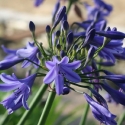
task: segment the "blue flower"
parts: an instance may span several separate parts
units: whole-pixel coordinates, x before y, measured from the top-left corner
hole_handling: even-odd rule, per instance
[[[93,0],[95,4],[95,5],[99,10],[100,8],[102,12],[103,10],[103,14],[107,16],[107,14],[108,16],[111,11],[112,11],[113,7],[110,5],[106,3],[102,0]]]
[[[36,63],[36,64],[40,64],[40,62],[37,56],[38,56],[40,52],[39,51],[38,47],[34,46],[34,43],[31,43],[29,42],[26,47],[26,48],[21,49],[17,50],[16,55],[17,53],[18,57],[25,59],[27,58],[29,59],[27,60],[26,60],[23,62],[22,67],[25,68],[27,67],[32,63],[28,61],[28,60],[32,60],[31,61]],[[37,68],[37,66],[35,65],[34,66]]]
[[[2,47],[3,51],[8,55],[3,59],[5,60],[0,61],[0,70],[4,70],[9,68],[17,64],[18,63],[22,62],[24,59],[20,58],[16,55],[16,51],[18,50],[12,50],[5,48],[2,44]]]
[[[121,104],[125,106],[125,93],[124,95],[121,91],[120,93],[119,91],[112,88],[105,82],[106,83],[101,85],[103,88],[104,89],[110,94],[114,101]]]
[[[69,58],[67,56],[63,57],[61,61],[59,61],[54,55],[53,60],[54,61],[46,61],[45,66],[46,64],[46,67],[50,70],[44,78],[44,80],[43,80],[45,84],[49,84],[53,82],[54,81],[55,81],[56,93],[59,95],[63,93],[64,81],[64,77],[68,80],[72,82],[77,83],[81,81],[81,79],[79,75],[72,70],[74,70],[80,67],[81,63],[80,61],[75,61],[71,63],[67,63],[69,62]]]
[[[117,125],[116,121],[114,119],[117,117],[111,113],[110,112],[109,110],[101,105],[91,98],[88,94],[84,93],[84,96],[86,100],[89,104],[93,114],[96,119],[102,123],[106,124],[107,125]]]
[[[4,84],[0,84],[0,91],[2,91],[6,92],[14,90],[14,92],[7,98],[0,103],[7,109],[9,114],[13,113],[16,110],[23,106],[26,110],[29,110],[29,108],[27,104],[27,100],[29,97],[31,90],[31,88],[33,84],[36,77],[36,74],[34,74],[24,79],[17,79],[17,78],[13,73],[11,77],[11,75],[7,75],[4,73],[3,72],[0,76],[1,80],[5,83]]]

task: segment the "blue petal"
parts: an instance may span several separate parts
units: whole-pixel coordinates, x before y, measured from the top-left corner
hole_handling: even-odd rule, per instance
[[[29,93],[25,92],[22,98],[22,102],[23,106],[26,110],[30,110],[29,109],[27,102],[27,98]]]
[[[27,68],[30,64],[31,66],[31,62],[30,62],[26,60],[24,61],[23,62],[21,67],[23,68]]]
[[[55,67],[53,67],[47,74],[44,78],[43,81],[45,84],[50,84],[55,78]]]
[[[0,70],[4,70],[9,68],[17,64],[18,63],[22,62],[24,60],[16,57],[12,59],[7,59],[0,62]]]
[[[69,68],[65,66],[62,66],[60,67],[63,72],[66,79],[68,80],[76,83],[81,81],[81,80],[80,76]]]
[[[64,57],[63,57],[60,63],[61,65],[61,63],[66,64],[69,62],[69,58],[66,56]]]
[[[21,49],[17,50],[16,54],[20,57],[22,58],[26,58],[30,56],[32,53],[31,52],[33,51],[30,50],[24,49]]]
[[[16,78],[10,75],[5,75],[7,74],[3,73],[0,75],[0,79],[4,82],[8,84],[11,83],[17,82],[18,80],[19,79],[14,79]]]
[[[64,80],[62,75],[58,75],[55,77],[55,81],[56,93],[59,95],[63,93]]]
[[[69,68],[74,69],[72,70],[79,68],[81,65],[81,61],[74,61],[74,62],[66,64],[63,64]],[[63,65],[62,63],[61,65]]]
[[[7,48],[3,45],[1,46],[4,52],[8,54],[12,54],[16,55],[16,51],[18,50],[11,50]]]
[[[53,62],[58,64],[59,62],[59,61],[56,56],[53,56],[53,58],[52,56]]]
[[[0,84],[0,91],[4,91],[3,92],[14,90],[18,88],[22,85],[19,81],[18,83],[14,83],[6,84]]]
[[[51,61],[46,61],[45,63],[46,67],[50,70],[55,66],[55,63]]]

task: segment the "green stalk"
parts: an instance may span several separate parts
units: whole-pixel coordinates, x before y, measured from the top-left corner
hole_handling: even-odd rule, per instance
[[[68,14],[71,8],[73,2],[71,1],[73,0],[69,0],[69,1],[67,9],[67,12],[66,12],[68,16]]]
[[[30,106],[30,110],[24,112],[23,116],[22,116],[17,125],[24,125],[24,124],[28,117],[31,113],[36,105],[37,105],[39,101],[42,97],[46,90],[48,86],[49,85],[43,84],[42,85],[36,94],[34,98],[30,104],[29,108]]]
[[[47,99],[45,106],[40,117],[39,121],[37,125],[45,125],[45,123],[51,108],[56,94],[56,92],[50,92]],[[53,83],[52,89],[54,89],[54,85]]]
[[[4,118],[1,123],[1,125],[6,125],[6,124],[8,121],[10,117],[10,115],[6,112],[4,116]]]
[[[87,118],[89,110],[89,104],[87,103],[85,107],[85,111],[84,111],[79,125],[85,125]]]
[[[125,118],[125,110],[124,113],[120,116],[118,120],[117,125],[122,125],[123,122]]]

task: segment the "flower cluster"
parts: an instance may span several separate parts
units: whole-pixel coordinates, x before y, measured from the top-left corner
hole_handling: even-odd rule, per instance
[[[73,24],[69,25],[67,18],[67,11],[65,6],[60,6],[60,0],[58,0],[55,6],[53,13],[52,26],[46,25],[46,31],[48,39],[48,49],[46,49],[36,40],[35,31],[35,27],[34,23],[30,20],[29,28],[33,36],[34,40],[33,42],[28,42],[27,46],[23,48],[15,50],[11,50],[6,48],[2,46],[3,51],[8,54],[0,63],[0,70],[5,70],[14,66],[18,63],[22,62],[22,68],[30,67],[32,70],[34,67],[38,70],[34,74],[29,76],[24,79],[18,79],[13,73],[12,76],[1,73],[0,78],[5,84],[0,84],[0,91],[9,91],[14,90],[14,92],[6,99],[0,103],[8,110],[9,114],[16,110],[22,106],[26,109],[29,110],[28,106],[26,102],[30,94],[31,88],[36,77],[43,77],[44,84],[48,84],[50,88],[50,83],[54,83],[54,88],[53,92],[56,92],[57,95],[65,95],[70,93],[70,90],[72,90],[83,94],[86,100],[90,106],[93,114],[96,119],[102,123],[109,125],[115,125],[117,124],[115,120],[116,116],[110,113],[106,100],[99,94],[100,90],[104,89],[117,104],[125,105],[125,84],[125,75],[117,75],[109,71],[100,68],[98,67],[105,66],[111,66],[115,65],[116,61],[120,59],[125,60],[125,48],[122,47],[123,43],[123,39],[125,38],[125,33],[118,31],[116,27],[113,28],[107,27],[107,21],[105,18],[110,14],[112,10],[112,6],[106,3],[102,0],[94,0],[94,6],[91,6],[86,3],[81,4],[86,8],[88,16],[86,21],[80,22],[74,22]],[[96,101],[90,96],[86,93],[78,91],[70,85],[77,86],[88,89],[96,99]],[[109,81],[113,82],[121,91],[115,89],[111,87],[108,83]],[[35,6],[39,6],[44,0],[35,0]],[[76,10],[78,15],[80,15],[80,8],[77,6]],[[71,4],[76,4],[79,0],[72,0]],[[33,67],[29,66],[33,63]],[[88,84],[85,87],[84,83]]]

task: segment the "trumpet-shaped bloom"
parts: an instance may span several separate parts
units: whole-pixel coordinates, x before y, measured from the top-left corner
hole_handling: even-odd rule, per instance
[[[105,83],[106,84],[102,84],[103,89],[104,89],[110,94],[114,101],[121,104],[125,106],[125,93],[124,95],[121,91],[120,93],[119,91],[112,88],[107,84]]]
[[[17,64],[18,63],[22,62],[24,59],[20,58],[16,55],[16,51],[18,50],[12,50],[5,48],[3,45],[1,46],[3,50],[7,55],[4,59],[5,60],[0,61],[0,70],[4,70],[9,68]]]
[[[34,44],[29,42],[26,47],[26,48],[21,49],[17,50],[16,55],[17,53],[18,57],[26,59],[24,58],[28,58],[29,59],[27,60],[26,60],[23,62],[22,67],[24,68],[28,67],[31,63],[32,62],[27,61],[30,60],[36,63],[37,64],[39,64],[40,63],[37,56],[38,56],[39,52],[39,51],[38,47],[35,47]],[[37,68],[37,67],[35,64],[34,66]]]
[[[116,121],[114,120],[116,116],[111,113],[110,112],[109,110],[101,105],[91,98],[88,94],[84,93],[84,96],[86,100],[89,104],[93,114],[96,119],[102,123],[104,123],[106,125],[117,125]]]
[[[27,104],[27,100],[30,94],[31,88],[33,84],[36,77],[36,74],[34,74],[24,79],[18,79],[13,73],[11,77],[11,75],[7,75],[4,73],[3,72],[0,76],[0,78],[4,83],[5,84],[0,84],[0,91],[6,92],[14,90],[14,92],[7,98],[1,102],[0,103],[7,109],[9,114],[13,113],[16,110],[23,106],[26,110],[29,110],[29,108]]]
[[[81,63],[80,61],[75,61],[71,63],[67,63],[69,62],[69,58],[67,56],[63,57],[61,61],[59,61],[54,55],[53,60],[54,61],[46,61],[46,63],[45,63],[47,68],[50,70],[44,78],[44,80],[43,80],[45,84],[49,84],[53,82],[54,81],[55,81],[56,93],[59,95],[63,93],[64,81],[64,77],[68,80],[72,82],[77,83],[81,81],[81,79],[79,75],[72,70],[74,70],[80,67]]]

